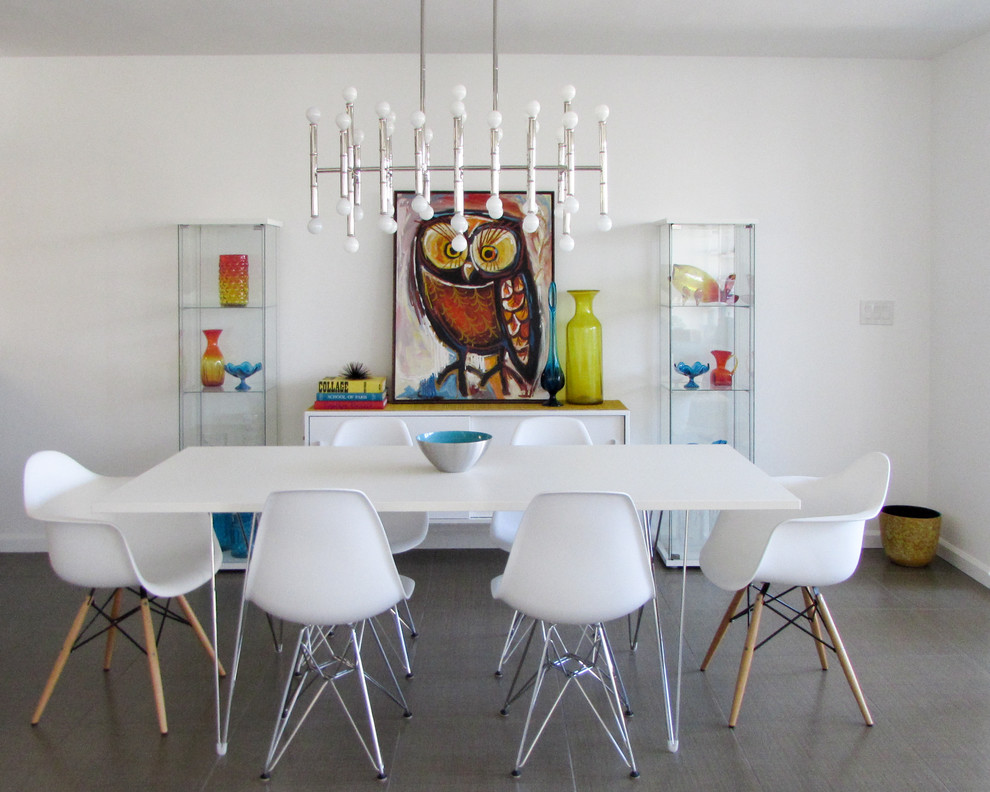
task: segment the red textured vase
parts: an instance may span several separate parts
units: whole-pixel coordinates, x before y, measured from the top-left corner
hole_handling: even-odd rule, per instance
[[[716,361],[716,368],[712,369],[710,373],[710,389],[724,389],[728,390],[732,388],[733,376],[738,366],[738,360],[730,351],[722,350],[712,350],[711,353]],[[730,359],[735,359],[735,364],[730,371],[727,366]]]

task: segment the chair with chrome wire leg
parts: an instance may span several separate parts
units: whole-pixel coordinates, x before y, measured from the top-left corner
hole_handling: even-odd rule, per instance
[[[334,435],[332,446],[383,446],[398,445],[413,446],[414,442],[406,424],[401,418],[390,416],[368,416],[348,419],[341,423]],[[421,545],[428,535],[429,517],[426,512],[387,512],[379,514],[393,555],[398,555]],[[401,656],[407,679],[414,676],[401,628],[398,634],[398,652]],[[405,617],[402,621],[406,624],[410,638],[415,638],[418,634],[408,602],[403,601]]]
[[[245,618],[248,602],[279,619],[302,625],[287,676],[262,777],[268,778],[328,685],[334,693],[379,779],[387,778],[369,694],[369,684],[393,700],[408,718],[411,714],[395,676],[373,618],[391,611],[398,627],[397,605],[412,595],[413,581],[398,574],[382,524],[371,502],[362,492],[351,490],[277,491],[268,496],[261,516],[245,575],[230,686],[221,743],[227,743],[238,668],[241,662]],[[367,722],[367,736],[363,735],[340,693],[337,682],[348,676],[355,677]],[[362,646],[368,635],[379,649],[389,679],[381,683],[369,674],[363,662]],[[311,695],[297,719],[292,716],[307,691]]]
[[[700,567],[707,578],[721,588],[734,593],[700,668],[706,670],[732,621],[745,617],[749,624],[727,725],[736,727],[755,651],[789,626],[796,626],[813,638],[822,670],[828,670],[826,648],[836,653],[867,726],[874,722],[854,671],[820,588],[840,583],[852,576],[860,559],[865,521],[878,515],[886,496],[890,472],[889,458],[877,451],[858,459],[841,472],[821,478],[785,477],[777,479],[801,500],[800,511],[722,511],[700,553]],[[784,624],[760,643],[759,632],[763,611],[768,610],[782,617]],[[800,590],[802,603],[785,602],[784,596]],[[736,611],[745,595],[746,605]],[[828,634],[827,640],[822,632],[822,623]]]
[[[190,625],[212,662],[216,662],[214,649],[184,595],[210,581],[222,562],[222,554],[206,515],[157,514],[103,515],[93,512],[92,504],[130,479],[98,475],[59,451],[41,451],[32,455],[25,465],[23,487],[25,510],[31,517],[45,522],[49,558],[52,568],[63,580],[88,590],[65,639],[33,715],[31,725],[38,725],[71,653],[105,633],[104,670],[109,672],[118,633],[146,654],[160,733],[169,732],[157,648],[166,619]],[[144,646],[124,629],[125,620],[140,613]],[[138,605],[121,612],[125,590],[138,595]],[[170,610],[170,598],[177,598],[183,615]],[[97,589],[111,590],[103,603],[95,598]],[[152,619],[152,613],[162,618],[156,631]],[[212,559],[206,549],[211,537]]]
[[[509,706],[530,688],[532,695],[512,774],[518,777],[569,686],[576,685],[634,778],[639,776],[623,711],[622,685],[604,623],[626,616],[653,600],[656,616],[654,579],[638,512],[628,495],[611,491],[537,494],[524,513],[503,574],[492,581],[492,595],[533,620],[502,713],[507,714]],[[533,721],[547,674],[556,671],[563,675],[563,685],[539,724]],[[535,635],[541,637],[540,660],[534,674],[520,686],[526,656]],[[657,634],[669,733],[670,703],[662,639],[657,620]],[[591,697],[597,691],[603,693],[608,705],[601,712]],[[569,626],[578,638],[563,635]]]
[[[511,445],[528,446],[561,445],[592,445],[592,440],[584,423],[579,419],[567,416],[539,416],[523,419],[518,423],[510,441]],[[493,513],[490,525],[490,539],[495,546],[507,552],[511,550],[523,512],[519,511],[498,511]],[[520,646],[527,632],[523,628],[526,619],[516,611],[512,617],[495,673],[501,677],[504,664]]]

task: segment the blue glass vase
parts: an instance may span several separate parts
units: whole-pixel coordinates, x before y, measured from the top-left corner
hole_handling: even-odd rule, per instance
[[[548,392],[549,397],[543,404],[547,406],[562,406],[562,402],[556,398],[556,394],[563,389],[565,381],[563,372],[560,365],[557,350],[556,319],[556,283],[551,281],[548,291],[549,323],[548,350],[547,361],[539,383]]]

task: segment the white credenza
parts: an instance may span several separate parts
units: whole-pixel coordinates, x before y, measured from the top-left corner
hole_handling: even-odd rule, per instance
[[[621,401],[606,401],[599,405],[568,405],[550,409],[538,403],[532,404],[401,404],[390,405],[384,410],[312,410],[304,412],[304,445],[330,444],[342,421],[357,417],[386,415],[401,417],[407,424],[412,435],[438,430],[467,429],[490,433],[494,444],[509,444],[516,426],[522,419],[542,415],[573,416],[584,422],[595,444],[628,444],[630,436],[630,413]],[[473,512],[431,514],[430,536],[425,547],[489,547],[487,526],[491,514]]]
[[[518,423],[525,418],[541,415],[572,416],[584,422],[595,444],[625,444],[629,442],[629,412],[620,401],[606,401],[599,405],[567,405],[557,408],[548,408],[538,404],[516,404],[506,405],[478,404],[460,405],[442,404],[390,405],[384,410],[312,410],[304,412],[304,445],[329,444],[341,423],[349,418],[386,415],[401,417],[407,424],[413,437],[424,432],[454,429],[467,429],[491,433],[495,444],[508,444]]]

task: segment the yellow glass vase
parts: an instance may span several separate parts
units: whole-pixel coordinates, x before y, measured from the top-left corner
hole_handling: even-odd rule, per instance
[[[565,384],[567,401],[574,404],[598,404],[603,401],[602,388],[602,327],[592,309],[592,300],[599,290],[569,290],[575,301],[575,314],[566,326],[566,357]]]

